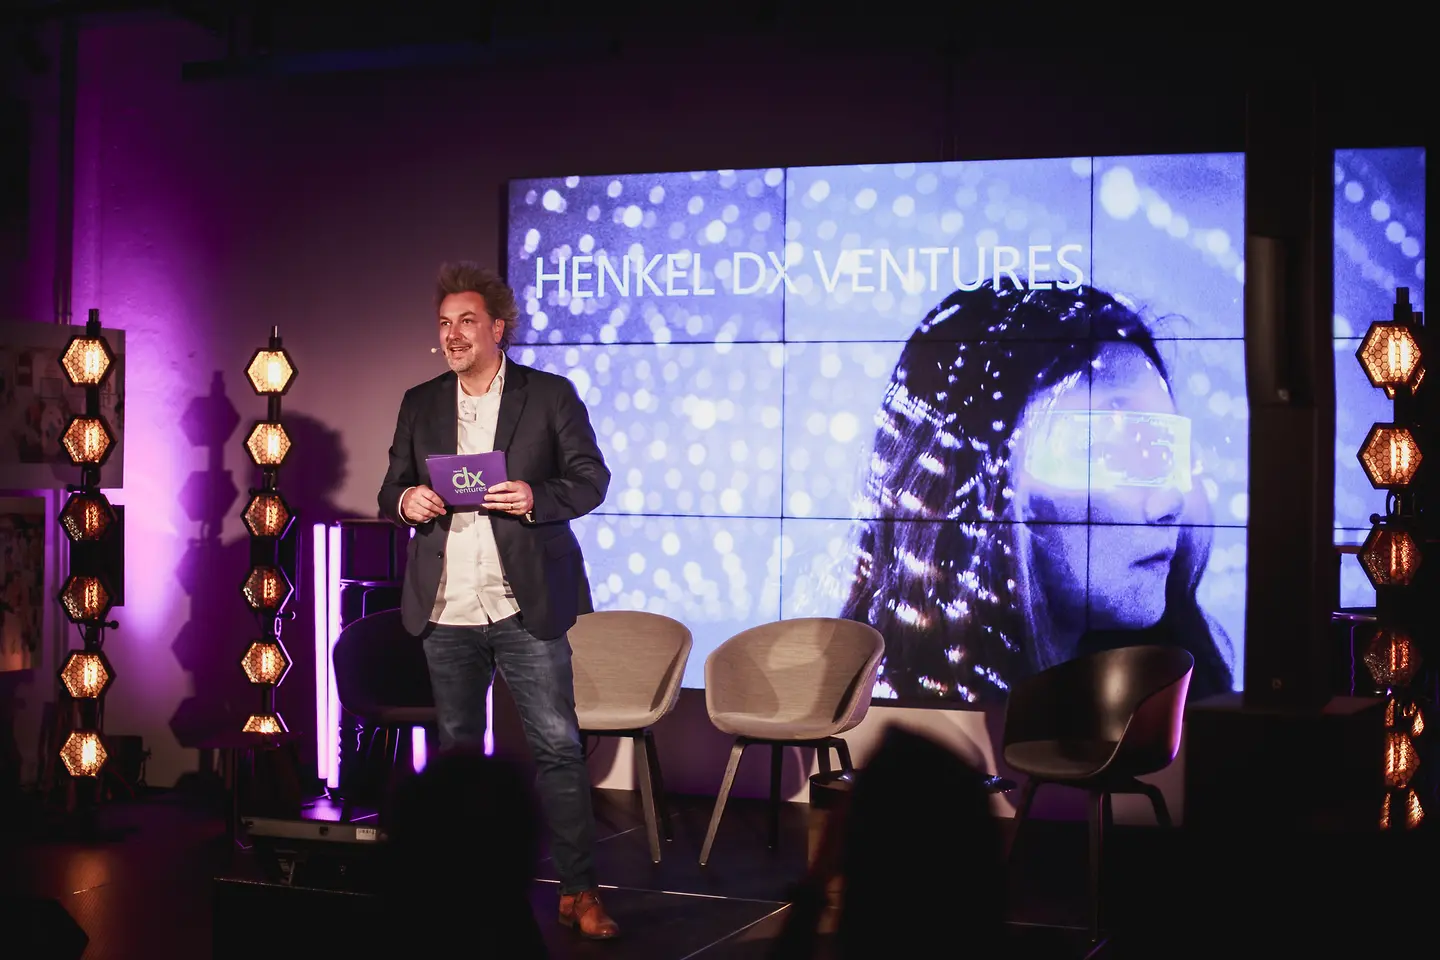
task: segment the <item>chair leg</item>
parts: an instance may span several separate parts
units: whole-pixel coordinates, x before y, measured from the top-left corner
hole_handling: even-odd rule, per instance
[[[674,828],[671,819],[671,812],[655,741],[652,730],[646,729],[644,735],[651,778],[655,799],[657,813],[659,817],[661,835],[667,842],[674,839]]]
[[[832,743],[833,737],[817,744],[816,749],[816,757],[820,773],[827,774],[831,772],[831,761],[830,752],[832,748]]]
[[[716,802],[703,844],[699,860],[701,867],[707,863],[715,837],[740,761],[749,742],[746,738],[737,737],[734,743]]]
[[[1173,824],[1163,793],[1156,785],[1144,783],[1138,783],[1140,790],[1150,801],[1159,825],[1165,828],[1171,828]]]
[[[1009,851],[1007,855],[1007,862],[1013,859],[1023,827],[1028,819],[1034,799],[1041,782],[1030,777],[1025,783],[1021,790],[1021,794],[1016,809],[1011,834]]]
[[[387,772],[391,765],[394,746],[393,735],[391,729],[383,727],[378,769],[376,764],[372,762],[367,769],[367,782],[366,789],[371,800],[378,800],[388,776]]]
[[[841,768],[841,772],[853,775],[854,770],[848,746],[848,742],[842,738],[838,737],[833,738],[833,744],[839,757]]]
[[[1090,813],[1089,821],[1090,889],[1090,943],[1098,943],[1101,937],[1102,865],[1105,825],[1110,816],[1110,801],[1109,794],[1104,792],[1092,794],[1093,804]]]
[[[768,846],[772,851],[778,849],[779,837],[779,826],[781,807],[781,787],[783,768],[784,748],[781,744],[775,743],[771,745],[771,760],[768,821]]]
[[[652,768],[646,738],[642,733],[631,737],[634,745],[636,774],[639,781],[643,813],[652,862],[658,864],[661,860],[660,844],[656,808],[652,778]]]
[[[403,727],[396,727],[386,732],[390,739],[390,752],[384,760],[384,776],[380,783],[380,800],[390,789],[390,784],[395,783],[396,772],[400,766],[400,736],[403,732]]]
[[[359,777],[351,775],[349,787],[344,789],[340,822],[347,823],[351,821],[355,804],[355,794],[357,789],[363,789],[368,780],[371,771],[375,741],[375,737],[378,732],[378,728],[372,728],[364,749],[357,758],[360,765]],[[357,783],[363,786],[357,787]]]

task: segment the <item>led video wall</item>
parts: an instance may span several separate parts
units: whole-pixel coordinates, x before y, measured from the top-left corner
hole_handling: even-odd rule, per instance
[[[1164,636],[1197,654],[1196,695],[1238,686],[1243,639],[1247,445],[1242,336],[1243,158],[1227,154],[691,172],[517,181],[510,186],[509,275],[525,305],[515,359],[570,376],[587,402],[615,479],[603,509],[578,523],[598,607],[659,611],[688,623],[697,639],[685,685],[702,686],[704,655],[735,631],[780,617],[844,615],[878,624],[890,648],[877,697],[933,705],[998,701],[1015,678],[1081,651]],[[1383,503],[1352,457],[1370,424],[1386,418],[1386,400],[1366,383],[1352,355],[1369,321],[1387,317],[1398,285],[1424,306],[1424,150],[1340,150],[1335,169],[1336,542],[1359,543]],[[1342,604],[1368,606],[1374,594],[1356,564],[1342,564]]]
[[[584,548],[597,608],[657,611],[687,623],[696,637],[685,685],[701,687],[706,654],[740,629],[781,618],[844,615],[876,624],[887,637],[887,660],[874,696],[922,706],[998,703],[1018,678],[1083,651],[1155,639],[1186,645],[1198,657],[1192,696],[1236,687],[1243,646],[1248,424],[1243,361],[1243,156],[1224,154],[703,171],[513,181],[510,187],[508,276],[524,306],[511,358],[570,377],[587,404],[614,479],[605,505],[574,525]]]

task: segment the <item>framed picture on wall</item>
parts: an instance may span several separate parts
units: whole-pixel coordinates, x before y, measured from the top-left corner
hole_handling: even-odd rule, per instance
[[[0,322],[0,490],[60,489],[78,481],[79,473],[61,448],[60,439],[72,417],[85,413],[84,388],[70,385],[58,362],[70,337],[83,331],[85,327],[34,322]],[[124,430],[125,337],[122,331],[104,329],[103,333],[115,357],[115,367],[101,389],[101,411],[116,443],[101,470],[101,488],[114,489],[123,486]]]
[[[40,645],[45,602],[44,581],[46,526],[45,500],[40,497],[0,498],[0,671],[28,670],[34,666]]]

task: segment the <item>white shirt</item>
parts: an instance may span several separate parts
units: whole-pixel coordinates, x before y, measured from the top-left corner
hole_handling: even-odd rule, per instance
[[[430,620],[436,623],[455,625],[481,625],[501,621],[520,612],[504,572],[488,510],[481,508],[452,513],[441,578]],[[503,355],[500,368],[485,394],[471,397],[457,378],[457,454],[492,452],[507,363]]]

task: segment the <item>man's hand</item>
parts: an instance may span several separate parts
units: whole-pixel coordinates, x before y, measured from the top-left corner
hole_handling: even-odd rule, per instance
[[[527,482],[515,480],[508,480],[489,486],[483,504],[488,509],[517,516],[524,516],[532,510],[534,505],[533,491]]]
[[[428,485],[419,485],[409,490],[404,496],[400,506],[402,515],[416,525],[446,514],[446,504]]]

